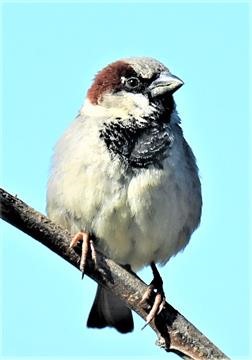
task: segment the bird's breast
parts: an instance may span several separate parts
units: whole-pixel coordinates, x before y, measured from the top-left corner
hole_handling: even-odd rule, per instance
[[[83,131],[78,131],[83,125],[77,121],[66,134],[64,140],[57,145],[55,156],[55,164],[48,187],[48,215],[56,222],[67,227],[73,234],[81,229],[94,233],[98,239],[98,246],[113,259],[122,264],[130,264],[136,269],[148,264],[152,261],[164,263],[186,245],[192,233],[200,221],[201,202],[200,185],[194,158],[190,152],[186,155],[183,147],[181,134],[175,132],[173,143],[168,155],[162,162],[162,167],[157,167],[152,165],[137,167],[132,171],[123,165],[120,158],[111,156],[105,145],[97,135],[97,128],[89,129],[88,135]],[[151,153],[159,150],[165,141],[166,135],[158,132],[153,143],[148,132],[140,135],[141,141],[134,146],[130,154],[144,153],[150,141]],[[80,134],[78,138],[71,134]],[[159,145],[155,148],[155,140]]]
[[[105,143],[111,158],[118,157],[126,167],[134,168],[147,168],[150,166],[160,168],[164,159],[168,156],[169,149],[172,145],[173,141],[173,134],[168,124],[155,122],[146,123],[144,126],[133,119],[130,123],[126,124],[120,121],[104,124],[103,128],[100,131],[100,137]]]

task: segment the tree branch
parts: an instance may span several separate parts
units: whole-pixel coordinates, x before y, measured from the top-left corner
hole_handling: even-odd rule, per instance
[[[1,205],[0,214],[1,218],[41,243],[79,269],[80,256],[73,250],[69,248],[69,245],[71,237],[68,231],[53,223],[45,216],[25,204],[24,202],[8,193],[4,190],[0,188],[0,201]],[[228,357],[223,353],[183,316],[170,305],[167,302],[163,310],[150,325],[156,333],[158,337],[157,344],[164,349],[175,353],[185,359],[199,360],[200,359],[205,360],[228,359]],[[122,299],[126,305],[137,313],[145,320],[147,311],[143,304],[139,304],[147,287],[145,283],[108,258],[97,250],[97,257],[98,269],[94,271],[91,260],[87,262],[87,267],[86,271],[87,275]]]

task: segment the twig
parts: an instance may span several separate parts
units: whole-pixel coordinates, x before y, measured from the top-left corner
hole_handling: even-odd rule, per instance
[[[1,218],[41,243],[79,269],[80,256],[73,250],[68,247],[71,239],[70,234],[64,229],[50,221],[48,218],[25,204],[24,202],[8,193],[4,190],[0,188],[0,197],[1,209],[0,214]],[[223,353],[183,316],[169,304],[167,302],[164,309],[150,325],[156,333],[158,337],[157,344],[164,349],[175,353],[185,359],[204,360],[229,359],[224,353]],[[99,265],[99,269],[93,269],[91,260],[87,262],[86,269],[87,275],[122,299],[126,305],[137,313],[145,320],[148,313],[148,311],[141,302],[143,295],[146,291],[147,287],[145,283],[108,258],[97,250],[97,262]]]

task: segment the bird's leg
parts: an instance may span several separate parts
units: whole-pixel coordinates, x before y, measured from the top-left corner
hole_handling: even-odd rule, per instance
[[[163,281],[156,266],[154,262],[153,261],[150,265],[153,273],[153,280],[152,280],[142,298],[141,303],[144,303],[149,300],[153,295],[153,293],[155,297],[154,302],[150,311],[146,318],[146,323],[142,329],[143,329],[161,312],[164,307],[165,303],[165,296],[163,288]]]
[[[83,279],[85,271],[85,267],[89,253],[91,253],[91,257],[95,267],[96,269],[97,265],[96,252],[94,246],[93,240],[90,238],[90,234],[88,232],[80,231],[73,237],[70,243],[70,248],[74,248],[80,243],[78,242],[82,242],[81,247],[81,248],[80,269],[82,273],[82,279]]]

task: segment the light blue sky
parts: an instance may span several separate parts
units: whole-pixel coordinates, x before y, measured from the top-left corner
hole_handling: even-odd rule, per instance
[[[55,142],[78,112],[94,74],[106,64],[122,57],[142,55],[155,57],[167,64],[172,72],[184,80],[186,84],[174,95],[185,134],[197,157],[202,183],[204,204],[202,222],[185,251],[169,262],[161,271],[168,300],[218,346],[232,358],[249,358],[249,320],[248,316],[249,296],[248,262],[249,256],[248,180],[249,172],[249,81],[248,77],[249,59],[249,12],[247,3],[190,3],[135,3],[131,4],[101,3],[6,3],[2,6],[3,18],[3,81],[3,173],[2,186],[38,210],[45,212],[45,195],[50,159]],[[81,282],[79,273],[64,261],[25,235],[1,221],[4,238],[2,257],[2,356],[76,356],[101,358],[114,356],[177,359],[175,355],[168,355],[154,345],[155,336],[150,329],[140,330],[144,322],[135,316],[135,333],[123,336],[112,330],[90,330],[84,326],[95,290],[95,284],[86,278]],[[141,274],[147,282],[151,280],[151,269],[145,269]]]

